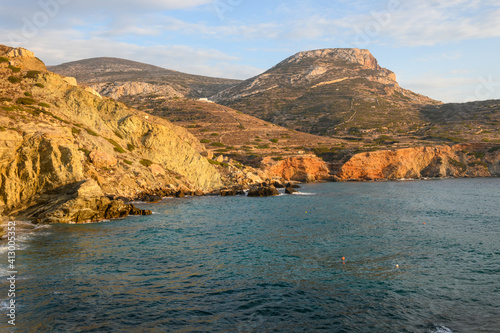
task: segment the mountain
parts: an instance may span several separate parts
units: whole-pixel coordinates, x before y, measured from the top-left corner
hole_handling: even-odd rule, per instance
[[[132,89],[136,91],[142,91],[147,88],[149,92],[153,92],[175,96],[184,96],[192,98],[208,97],[216,93],[240,82],[239,80],[216,78],[188,74],[138,62],[117,58],[101,57],[65,63],[57,66],[49,66],[48,70],[59,74],[76,78],[79,83],[90,85],[92,84],[100,86],[99,90],[106,89],[111,92],[115,89]],[[117,94],[111,97],[117,98]]]
[[[423,106],[442,104],[437,101],[402,88],[398,84],[394,73],[380,66],[375,58],[368,50],[352,49],[325,49],[298,53],[286,59],[264,73],[220,92],[210,98],[216,102],[282,126],[314,134],[330,135],[365,132],[387,133],[394,132],[404,132],[417,129],[422,123],[418,110]]]
[[[132,199],[152,189],[170,189],[174,191],[188,191],[217,189],[223,185],[221,174],[201,153],[206,152],[202,144],[188,132],[164,119],[136,110],[109,98],[101,96],[91,88],[79,86],[74,78],[65,77],[49,72],[41,61],[26,49],[0,46],[0,215],[35,221],[40,223],[93,221],[113,217],[119,217],[132,213],[146,213],[113,198],[122,197]]]

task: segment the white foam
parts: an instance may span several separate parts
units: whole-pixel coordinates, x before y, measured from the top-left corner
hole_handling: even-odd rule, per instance
[[[316,195],[316,193],[312,193],[300,192],[295,192],[297,193],[293,193],[293,195],[306,196],[312,196]]]
[[[434,330],[431,331],[431,333],[455,333],[451,329],[445,326],[441,325],[434,327]]]

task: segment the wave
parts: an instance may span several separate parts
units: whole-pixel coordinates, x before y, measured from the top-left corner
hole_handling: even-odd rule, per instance
[[[428,332],[433,333],[454,333],[454,331],[447,327],[443,325],[439,325]]]

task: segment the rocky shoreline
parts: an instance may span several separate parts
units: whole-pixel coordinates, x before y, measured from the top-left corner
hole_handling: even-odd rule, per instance
[[[165,119],[132,108],[98,94],[90,88],[79,86],[73,78],[64,77],[47,71],[46,66],[27,49],[0,46],[0,91],[5,92],[0,99],[0,218],[44,224],[61,223],[86,223],[134,215],[149,215],[151,211],[138,209],[131,202],[157,202],[166,197],[202,196],[206,195],[264,197],[280,195],[278,188],[283,188],[286,194],[294,194],[297,182],[348,181],[361,181],[447,177],[483,177],[500,176],[500,144],[476,143],[447,146],[422,147],[354,153],[350,160],[327,162],[315,155],[300,153],[283,156],[261,156],[261,160],[253,166],[245,165],[221,154],[216,158],[186,129],[174,125]]]

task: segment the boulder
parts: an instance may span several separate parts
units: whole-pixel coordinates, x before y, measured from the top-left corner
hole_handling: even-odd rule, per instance
[[[236,196],[236,194],[237,194],[235,189],[222,189],[224,190],[220,190],[220,196],[224,197],[229,196]]]
[[[277,189],[273,186],[269,186],[255,186],[250,189],[248,193],[249,198],[250,197],[261,197],[276,196],[280,194]]]
[[[117,160],[115,157],[104,152],[99,150],[95,150],[90,153],[89,157],[92,164],[97,168],[109,168],[114,166],[117,164]]]
[[[287,187],[285,190],[285,194],[289,194],[298,193],[298,191],[292,187]]]

